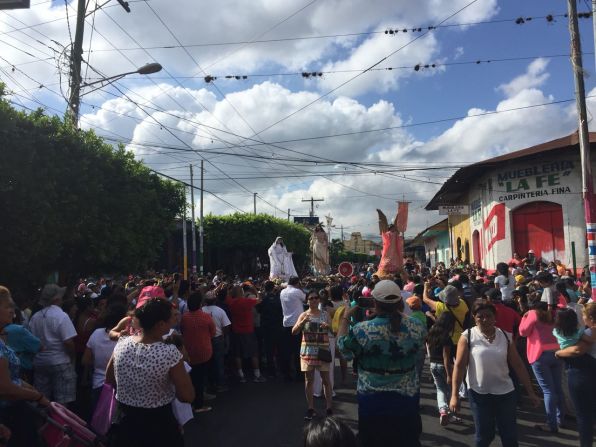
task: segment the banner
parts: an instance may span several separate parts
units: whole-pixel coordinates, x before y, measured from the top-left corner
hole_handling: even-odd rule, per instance
[[[409,202],[398,202],[398,212],[396,221],[396,225],[398,232],[403,233],[406,231],[408,218],[408,206]]]

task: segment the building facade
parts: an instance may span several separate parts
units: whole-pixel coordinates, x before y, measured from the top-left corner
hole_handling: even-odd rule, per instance
[[[449,228],[447,219],[445,219],[429,227],[419,233],[410,244],[415,245],[420,245],[424,246],[425,257],[424,262],[432,267],[436,266],[440,262],[442,262],[449,266],[451,258],[451,248]]]
[[[530,249],[546,262],[557,259],[571,267],[574,263],[579,270],[588,263],[586,229],[582,196],[581,165],[577,133],[566,137],[474,164],[460,169],[447,181],[427,206],[426,210],[434,210],[443,205],[467,205],[470,213],[464,216],[449,216],[450,235],[455,253],[462,257],[492,270],[498,262],[508,261],[515,252],[524,257]],[[590,133],[592,158],[596,155],[596,133]]]
[[[350,251],[355,253],[359,253],[374,256],[380,256],[382,251],[382,244],[371,240],[367,240],[363,239],[360,232],[352,232],[349,240],[343,241],[345,251]]]

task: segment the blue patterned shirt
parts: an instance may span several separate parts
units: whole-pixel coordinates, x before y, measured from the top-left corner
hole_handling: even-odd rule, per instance
[[[354,325],[348,334],[338,338],[338,345],[342,354],[348,358],[358,358],[358,380],[357,389],[358,393],[394,392],[411,397],[416,395],[419,391],[419,382],[416,372],[416,362],[419,352],[424,349],[424,342],[427,331],[426,326],[416,319],[404,316],[402,318],[399,334],[391,334],[390,318],[382,316]]]
[[[16,353],[1,340],[0,341],[0,359],[5,359],[8,361],[8,365],[10,376],[11,382],[15,384],[20,385],[21,384],[20,373],[20,361]]]

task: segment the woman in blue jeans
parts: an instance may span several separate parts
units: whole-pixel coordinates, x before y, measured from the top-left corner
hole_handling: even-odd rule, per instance
[[[470,404],[475,425],[475,447],[489,447],[495,436],[495,428],[497,428],[503,447],[518,447],[516,415],[517,398],[514,385],[509,375],[509,366],[513,369],[536,408],[541,403],[534,391],[528,374],[514,345],[510,345],[512,339],[510,335],[495,327],[496,310],[493,304],[486,300],[480,299],[473,304],[472,313],[476,326],[463,332],[457,347],[457,353],[453,375],[450,408],[453,412],[459,411],[460,399],[458,392],[466,370]]]
[[[451,335],[454,329],[455,321],[453,314],[449,312],[444,312],[436,321],[429,331],[427,339],[427,346],[429,354],[430,365],[430,369],[437,391],[437,402],[439,413],[439,421],[441,426],[447,425],[456,415],[449,415],[449,404],[451,393],[451,378],[453,367],[453,360],[455,348],[451,339]]]
[[[559,347],[555,337],[552,333],[554,327],[553,316],[546,302],[535,301],[530,303],[531,309],[523,316],[519,328],[519,332],[521,336],[527,337],[527,357],[537,381],[544,395],[544,403],[546,414],[547,425],[535,425],[537,429],[556,433],[564,418],[563,394],[562,389],[562,374],[563,362],[555,357],[555,352]]]

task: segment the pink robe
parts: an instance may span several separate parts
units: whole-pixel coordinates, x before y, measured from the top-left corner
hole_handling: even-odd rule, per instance
[[[403,265],[403,238],[395,231],[387,231],[382,234],[383,247],[381,260],[379,265],[378,272],[381,276],[385,274],[396,274]]]

